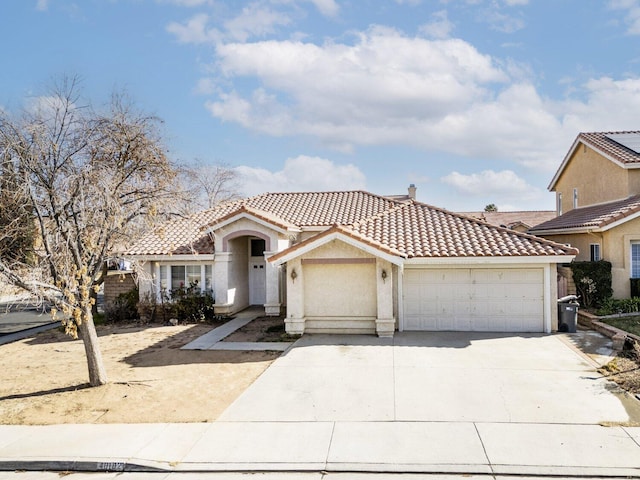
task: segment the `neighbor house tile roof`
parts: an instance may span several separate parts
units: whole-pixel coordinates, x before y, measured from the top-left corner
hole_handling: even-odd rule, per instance
[[[607,137],[616,134],[636,134],[640,135],[640,131],[622,131],[620,132],[600,132],[580,133],[577,140],[600,151],[614,159],[624,164],[640,164],[640,154]]]
[[[410,258],[417,257],[520,256],[559,255],[575,254],[575,250],[546,240],[492,225],[483,221],[413,201],[398,201],[361,191],[340,192],[271,193],[227,203],[185,219],[175,221],[151,232],[128,251],[129,255],[172,255],[196,253],[213,253],[213,245],[205,230],[245,213],[286,229],[320,227],[338,231],[394,255]],[[309,242],[318,236],[301,243]]]
[[[509,228],[521,224],[530,228],[542,223],[550,220],[556,217],[556,211],[520,211],[498,212],[457,212],[463,215],[475,218],[496,226],[501,226]]]
[[[625,199],[574,209],[554,219],[536,226],[529,231],[532,233],[541,232],[585,229],[583,230],[603,228],[640,211],[640,195],[636,195]]]

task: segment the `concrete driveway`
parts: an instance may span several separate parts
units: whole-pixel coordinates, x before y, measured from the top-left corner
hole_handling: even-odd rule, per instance
[[[614,385],[597,374],[594,368],[559,335],[525,335],[473,333],[403,333],[390,340],[369,336],[305,335],[284,355],[275,361],[221,416],[220,421],[326,421],[373,422],[384,421],[576,424],[592,425],[640,420],[630,415]]]

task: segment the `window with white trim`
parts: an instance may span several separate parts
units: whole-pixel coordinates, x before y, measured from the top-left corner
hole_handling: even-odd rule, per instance
[[[562,194],[563,193],[559,192],[557,194],[557,214],[558,216],[562,215]]]
[[[181,288],[186,288],[197,284],[201,290],[209,291],[213,291],[213,270],[212,265],[169,265],[165,264],[160,266],[159,271],[159,289],[166,291],[175,290]]]
[[[640,242],[631,242],[631,278],[640,278]]]
[[[600,244],[596,243],[594,244],[590,244],[590,259],[592,262],[596,262],[601,260],[601,251]]]

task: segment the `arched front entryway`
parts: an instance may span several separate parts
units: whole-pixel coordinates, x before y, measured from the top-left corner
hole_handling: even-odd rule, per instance
[[[214,265],[216,281],[216,310],[220,313],[230,314],[241,310],[251,305],[257,305],[264,306],[267,315],[278,315],[280,306],[279,299],[279,288],[278,269],[267,262],[266,257],[270,254],[273,241],[270,236],[263,232],[256,230],[245,229],[232,232],[221,238],[217,245],[222,248],[216,252]]]

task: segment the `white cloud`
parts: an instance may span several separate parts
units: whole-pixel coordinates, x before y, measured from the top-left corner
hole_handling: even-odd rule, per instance
[[[489,23],[490,27],[497,31],[510,34],[523,29],[525,26],[524,20],[511,14],[504,13],[498,10],[494,10],[490,11],[486,11],[483,15],[483,20]]]
[[[53,95],[49,96],[45,95],[41,96],[29,97],[25,103],[25,110],[30,114],[47,121],[59,116],[60,112],[67,110],[71,111],[77,108],[77,105],[70,101],[65,100],[63,97]]]
[[[455,188],[459,193],[467,195],[474,195],[499,194],[518,195],[523,191],[532,188],[525,180],[519,177],[512,170],[505,170],[498,172],[491,170],[485,170],[481,172],[465,175],[455,171],[441,179],[442,182]]]
[[[321,14],[332,17],[337,15],[339,11],[339,6],[335,0],[307,0],[315,5],[315,7],[319,10]]]
[[[537,208],[548,195],[546,191],[530,185],[513,171],[505,170],[497,172],[492,170],[485,170],[478,173],[465,175],[455,171],[441,179],[441,182],[454,188],[459,195],[469,197],[484,198],[484,201],[497,204],[500,210],[514,210],[528,208]]]
[[[252,3],[244,7],[239,15],[225,22],[224,25],[230,39],[245,42],[248,38],[255,37],[263,37],[268,34],[274,33],[277,26],[281,26],[289,24],[290,20],[288,16],[282,12],[279,12],[258,3]]]
[[[626,10],[625,22],[628,26],[627,33],[631,35],[640,35],[640,0],[609,0],[609,8],[616,10]]]
[[[274,172],[265,169],[239,165],[236,169],[240,176],[245,195],[254,195],[266,192],[303,191],[324,191],[365,189],[365,175],[355,165],[338,165],[327,159],[302,155],[294,158],[287,159],[282,170]]]
[[[407,130],[414,134],[427,124],[432,125],[447,115],[466,110],[469,104],[491,97],[488,85],[506,81],[508,77],[492,61],[490,57],[479,53],[474,47],[461,40],[431,41],[420,38],[409,38],[391,29],[377,27],[360,35],[355,45],[328,43],[322,46],[292,41],[269,41],[246,44],[233,43],[217,46],[220,73],[228,78],[256,77],[263,86],[247,97],[236,91],[228,92],[208,104],[212,113],[221,120],[238,122],[246,127],[277,135],[297,133],[318,136],[328,143],[378,144],[405,140]],[[422,143],[421,137],[416,135],[410,143]]]
[[[444,39],[449,37],[451,32],[454,28],[453,23],[448,19],[447,10],[442,10],[431,14],[432,21],[420,27],[420,32],[430,37],[438,39]]]
[[[166,30],[176,36],[179,42],[184,43],[202,44],[207,43],[215,44],[225,41],[235,41],[244,42],[254,37],[264,37],[275,32],[278,27],[290,24],[290,18],[286,13],[274,10],[260,2],[254,2],[242,8],[239,14],[222,22],[222,29],[210,26],[212,17],[205,13],[199,13],[193,16],[184,23],[172,22],[167,25]]]
[[[198,80],[193,92],[198,95],[209,95],[214,94],[217,90],[217,86],[214,80],[210,78],[205,77]]]
[[[161,3],[168,3],[184,7],[196,7],[204,5],[210,5],[214,2],[211,0],[155,0]]]
[[[222,34],[217,29],[208,29],[207,25],[209,21],[209,15],[202,13],[193,16],[184,24],[177,22],[172,22],[166,26],[166,30],[176,36],[179,42],[184,43],[192,43],[196,44],[205,43],[215,43],[222,39]]]
[[[49,6],[50,0],[37,0],[36,5],[36,10],[41,11],[47,11]]]
[[[432,40],[407,36],[393,29],[375,27],[359,34],[353,44],[330,42],[320,45],[298,41],[269,41],[222,44],[217,46],[218,72],[220,78],[235,84],[235,88],[220,88],[206,104],[213,116],[223,121],[237,123],[248,129],[274,136],[309,136],[342,151],[351,151],[358,146],[383,145],[409,145],[428,151],[440,151],[473,158],[500,158],[546,172],[555,171],[558,160],[580,131],[628,129],[637,123],[637,113],[640,109],[640,78],[617,80],[610,78],[593,79],[573,90],[569,99],[555,101],[542,97],[529,79],[533,75],[526,67],[494,59],[459,39]],[[240,79],[250,79],[257,85],[247,91],[247,82],[238,83]]]
[[[640,78],[617,80],[607,77],[589,80],[583,87],[586,96],[585,100],[571,100],[552,106],[561,114],[563,128],[577,132],[582,131],[603,131],[626,130],[636,128],[638,120],[637,112],[640,111]]]

